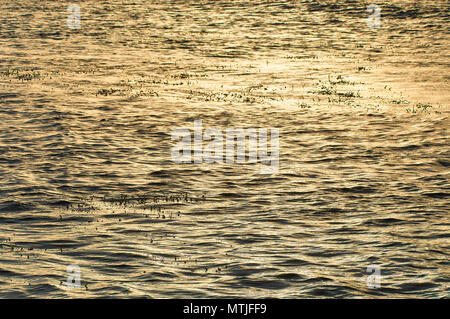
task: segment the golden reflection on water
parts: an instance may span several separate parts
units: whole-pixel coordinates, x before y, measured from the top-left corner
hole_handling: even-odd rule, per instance
[[[38,2],[2,3],[0,66],[1,103],[0,146],[0,297],[53,297],[269,297],[289,298],[310,297],[448,297],[449,150],[448,1],[381,1],[381,29],[368,28],[365,1],[307,1],[245,2],[142,1],[80,1],[81,29],[67,29],[67,4],[62,2]],[[194,120],[203,120],[203,128],[280,128],[280,161],[278,174],[262,175],[254,164],[176,164],[171,160],[172,131],[183,126],[193,130]],[[380,265],[382,276],[380,289],[367,288],[368,265]],[[73,289],[67,285],[68,265],[80,265],[82,287]]]

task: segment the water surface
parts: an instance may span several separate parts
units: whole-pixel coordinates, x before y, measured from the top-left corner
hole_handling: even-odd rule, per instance
[[[358,1],[81,1],[81,29],[67,28],[67,3],[59,1],[28,1],[1,1],[0,61],[0,298],[108,297],[241,297],[314,298],[409,297],[446,298],[449,291],[449,207],[450,199],[448,1],[378,1],[382,10],[381,29],[367,27],[366,3]],[[258,165],[221,164],[174,164],[171,159],[171,132],[178,127],[192,127],[195,119],[202,119],[204,128],[280,128],[280,166],[277,174],[261,176]],[[67,265],[80,265],[82,288],[70,289],[67,285]],[[381,289],[367,288],[368,265],[381,266]]]

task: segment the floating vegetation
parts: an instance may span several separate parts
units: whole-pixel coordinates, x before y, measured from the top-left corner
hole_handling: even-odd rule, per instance
[[[109,220],[112,216],[117,215],[117,222],[121,222],[126,218],[133,219],[140,218],[158,220],[161,222],[170,222],[183,216],[182,209],[188,204],[193,204],[202,203],[208,200],[204,194],[196,197],[184,192],[166,192],[168,193],[159,192],[157,193],[133,194],[135,195],[120,193],[122,194],[107,196],[91,195],[85,198],[80,198],[74,202],[62,201],[57,205],[59,206],[58,215],[54,216],[54,221],[57,222],[77,221],[78,226],[89,225],[99,232],[103,231],[102,226],[102,218]],[[7,237],[0,240],[0,249],[17,253],[21,256],[29,258],[34,256],[31,251],[35,253],[40,252],[53,251],[59,253],[65,252],[69,248],[73,248],[69,245],[62,244],[48,244],[44,246],[38,243],[14,243],[13,237]],[[158,235],[152,235],[151,244],[155,241]],[[163,233],[160,237],[167,237],[169,233]],[[73,215],[81,212],[84,215]],[[170,236],[175,238],[175,234]],[[142,232],[149,232],[149,230]]]
[[[411,107],[413,108],[408,108],[406,109],[407,113],[414,113],[412,114],[421,113],[431,114],[431,109],[433,109],[433,105],[429,104],[419,103],[416,104]],[[436,110],[434,110],[434,113],[439,114],[441,114],[441,112]]]
[[[370,67],[364,66],[358,66],[357,69],[358,72],[365,71],[367,71],[371,69]]]
[[[17,69],[9,69],[6,71],[0,72],[0,75],[5,78],[11,77],[21,81],[23,82],[26,81],[30,81],[34,79],[40,79],[41,77],[41,73],[37,71],[31,70],[30,72],[29,70],[25,71],[21,71]]]
[[[208,76],[205,74],[197,74],[185,72],[183,72],[179,74],[170,75],[170,78],[177,79],[184,79],[201,78],[205,78]]]
[[[335,90],[331,87],[325,85],[321,85],[319,89],[320,90],[312,91],[308,91],[308,93],[318,94],[323,95],[331,95],[335,94]]]
[[[19,70],[17,69],[9,69],[6,71],[1,71],[0,74],[2,77],[13,77],[13,76],[17,77],[19,74]]]
[[[259,103],[270,100],[283,100],[283,98],[279,96],[267,95],[260,94],[256,95],[251,93],[251,89],[246,90],[231,92],[225,92],[215,91],[209,92],[189,90],[187,99],[198,98],[208,102],[212,101],[215,102],[229,102],[250,103],[250,104],[258,102]]]
[[[356,85],[356,82],[352,82],[344,79],[345,78],[341,75],[338,75],[336,78],[336,80],[332,80],[330,74],[328,77],[328,82],[332,85]]]
[[[122,194],[110,196],[98,196],[92,195],[88,198],[82,199],[75,203],[66,203],[62,206],[67,210],[82,212],[87,212],[95,210],[101,210],[113,208],[120,209],[132,208],[139,210],[142,214],[153,212],[157,212],[162,213],[166,212],[170,215],[171,212],[175,216],[179,216],[180,214],[174,211],[170,211],[167,209],[175,209],[175,207],[189,203],[197,203],[207,201],[205,195],[199,196],[192,196],[187,193],[180,192],[182,193],[157,193],[137,194],[133,196],[126,194]]]
[[[285,56],[286,59],[294,60],[305,59],[318,59],[318,56],[313,54],[311,55],[305,55],[289,56]]]
[[[402,99],[394,99],[390,101],[391,103],[400,105],[401,104],[410,104],[410,102],[406,100]]]
[[[350,91],[348,92],[336,92],[336,95],[349,98],[361,98],[360,92],[358,91],[357,93]]]
[[[130,98],[148,97],[151,96],[159,96],[158,92],[151,90],[138,90],[130,93]]]
[[[308,104],[304,102],[300,102],[302,103],[298,103],[298,106],[303,109],[309,108],[308,109],[312,107]]]
[[[96,96],[101,95],[106,96],[111,95],[122,90],[118,89],[115,89],[111,88],[109,89],[100,89],[96,92]]]

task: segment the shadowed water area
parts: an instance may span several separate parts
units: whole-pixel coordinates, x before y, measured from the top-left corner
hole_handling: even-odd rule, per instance
[[[247,297],[306,298],[413,297],[446,298],[449,292],[450,155],[449,144],[449,1],[378,1],[381,10],[381,29],[366,25],[368,1],[81,1],[81,29],[68,29],[66,1],[0,1],[0,7],[0,298],[58,297]],[[192,129],[194,120],[201,120],[204,128],[279,128],[279,172],[271,175],[260,174],[260,165],[227,163],[175,164],[171,159],[172,131],[183,126]],[[381,288],[367,288],[369,265],[381,266]],[[68,265],[81,267],[81,288],[70,288],[67,283]]]

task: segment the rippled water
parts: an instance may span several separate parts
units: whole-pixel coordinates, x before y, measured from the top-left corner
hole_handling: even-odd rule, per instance
[[[449,22],[448,1],[378,1],[382,10],[381,29],[368,28],[366,6],[362,1],[81,1],[81,29],[67,28],[67,3],[60,1],[1,1],[0,58],[0,178],[0,297],[239,297],[315,298],[320,297],[448,297],[450,276],[449,261],[450,152],[449,147]],[[277,174],[261,175],[254,164],[173,164],[171,157],[171,132],[178,127],[192,128],[194,119],[202,119],[204,128],[280,128],[280,166]],[[80,265],[82,288],[67,287],[67,265]],[[381,288],[367,288],[369,265],[381,266]]]

